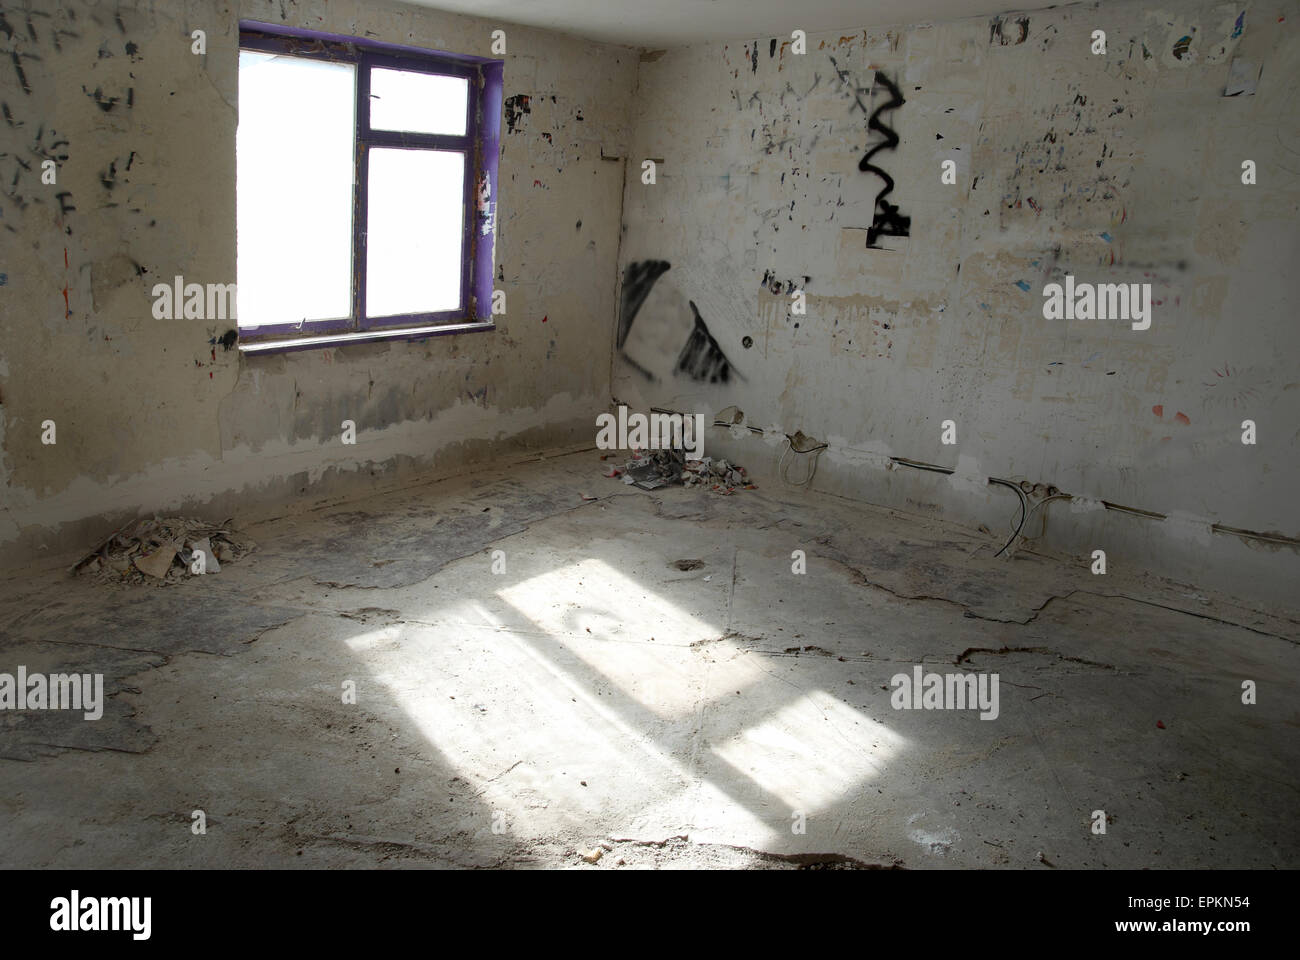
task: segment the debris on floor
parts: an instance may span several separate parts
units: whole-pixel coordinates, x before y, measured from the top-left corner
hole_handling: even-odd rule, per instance
[[[681,450],[661,450],[646,452],[635,452],[622,469],[622,481],[648,491],[671,485],[702,486],[721,495],[729,495],[739,488],[756,489],[743,467],[710,457],[699,459],[687,459]],[[611,477],[620,475],[617,468],[607,468],[604,476]]]
[[[232,530],[230,518],[219,525],[199,519],[171,517],[135,520],[110,534],[71,568],[73,574],[95,574],[100,581],[137,584],[148,583],[159,585],[178,582],[193,576],[218,573],[222,565],[238,560],[255,548],[255,543]]]

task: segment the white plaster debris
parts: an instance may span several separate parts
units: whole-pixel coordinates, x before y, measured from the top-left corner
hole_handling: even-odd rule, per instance
[[[1100,500],[1079,496],[1075,496],[1070,498],[1069,509],[1072,514],[1086,513],[1100,511],[1105,509],[1104,503]]]

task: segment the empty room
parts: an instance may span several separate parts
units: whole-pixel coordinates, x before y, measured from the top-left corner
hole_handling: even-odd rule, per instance
[[[988,0],[411,0],[1,0],[0,33],[0,868],[37,871],[449,869],[847,871],[1019,874],[1295,868],[1300,696],[1300,430],[1296,267],[1300,253],[1300,3],[1107,0],[1019,10]],[[1144,881],[1143,900],[1098,919],[1131,920],[1188,889]],[[54,930],[88,930],[75,896],[35,919]]]

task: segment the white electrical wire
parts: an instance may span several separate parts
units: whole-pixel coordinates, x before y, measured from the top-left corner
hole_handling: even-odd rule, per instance
[[[808,450],[796,450],[789,435],[786,435],[787,447],[783,452],[778,462],[778,467],[781,478],[789,486],[809,486],[815,475],[820,454],[828,445],[823,443]],[[785,457],[792,452],[799,454],[814,454],[811,464],[804,479],[796,482],[789,479],[788,475],[789,465],[785,465]]]

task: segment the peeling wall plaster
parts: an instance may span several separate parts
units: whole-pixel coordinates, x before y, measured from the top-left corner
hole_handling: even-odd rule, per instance
[[[644,186],[630,162],[625,192],[620,274],[648,260],[672,263],[643,302],[614,366],[614,395],[635,406],[713,412],[735,403],[751,421],[841,440],[827,451],[817,483],[904,508],[922,480],[915,471],[861,471],[859,452],[874,449],[952,467],[968,457],[984,473],[1051,483],[1072,494],[1254,530],[1300,535],[1294,491],[1300,456],[1295,267],[1300,249],[1300,117],[1289,81],[1300,67],[1300,4],[1189,2],[1168,10],[1124,2],[811,37],[802,57],[762,37],[677,48],[641,66],[632,157],[664,157],[657,184]],[[1151,329],[1138,333],[1121,321],[1044,321],[1042,288],[1070,273],[1082,281],[1151,283],[1154,306]],[[726,383],[707,382],[673,369],[693,303],[736,371]],[[906,236],[871,237],[883,178],[861,165],[865,155],[895,181],[887,200],[911,219]],[[1223,97],[1233,56],[1264,64],[1255,96]],[[974,521],[983,507],[951,495],[941,503],[949,518]],[[1267,425],[1268,441],[1242,446],[1240,423],[1248,417]],[[1278,573],[1296,574],[1295,553],[1261,547]],[[805,278],[806,316],[792,313],[788,278]],[[941,423],[951,418],[959,425],[957,446],[940,444]],[[1108,55],[1091,54],[1091,30],[1107,31]],[[875,115],[898,133],[896,149],[868,122]],[[1258,164],[1259,184],[1241,184],[1241,162]],[[955,160],[957,185],[940,183],[944,160]],[[1185,539],[1163,543],[1195,567]],[[1125,518],[1138,542],[1153,533]],[[880,113],[895,98],[886,77],[906,103]],[[1006,514],[1019,507],[990,493]],[[856,476],[836,482],[836,464]]]
[[[638,52],[530,29],[384,2],[293,0],[26,4],[1,0],[0,59],[0,274],[0,451],[0,553],[19,560],[38,547],[62,550],[83,535],[77,524],[108,512],[151,512],[182,503],[194,509],[309,495],[322,484],[339,493],[349,476],[392,473],[400,463],[452,471],[497,453],[572,445],[607,405],[622,184],[622,166],[599,158],[626,154]],[[235,155],[238,20],[256,20],[431,48],[488,55],[492,29],[506,28],[505,94],[529,98],[527,120],[502,140],[497,287],[506,291],[508,311],[495,332],[244,358],[221,339],[232,324],[152,318],[150,287],[179,274],[194,282],[235,282]],[[41,158],[59,159],[57,186],[40,184]],[[336,440],[344,418],[357,422],[358,445],[345,447]],[[207,31],[207,56],[190,53],[193,29]],[[40,423],[57,422],[57,445],[40,444]]]

